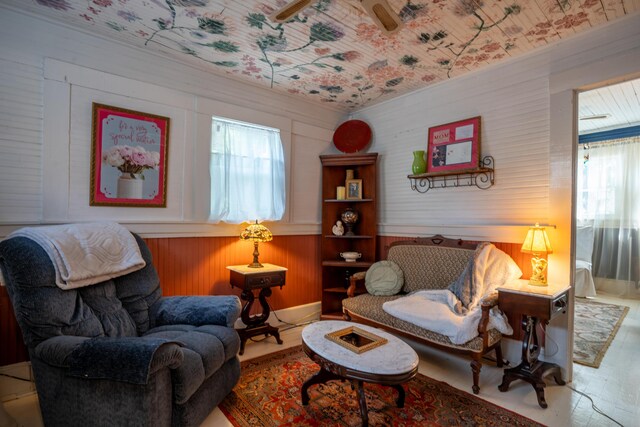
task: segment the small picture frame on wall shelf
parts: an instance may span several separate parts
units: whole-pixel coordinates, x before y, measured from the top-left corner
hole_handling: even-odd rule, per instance
[[[345,183],[346,189],[346,200],[361,200],[363,192],[362,189],[362,179],[347,179]]]
[[[436,126],[429,128],[427,152],[427,172],[450,172],[474,170],[479,168],[480,164],[480,122],[481,116],[467,119]]]

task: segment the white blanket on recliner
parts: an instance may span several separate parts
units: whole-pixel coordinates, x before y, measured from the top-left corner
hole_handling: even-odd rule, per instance
[[[67,290],[92,285],[112,278],[121,276],[143,268],[146,264],[141,255],[139,247],[133,235],[125,228],[117,223],[109,222],[86,223],[39,227],[28,227],[20,229],[10,234],[8,238],[21,236],[33,240],[43,248],[53,263],[56,271],[56,284],[62,289]]]
[[[413,293],[406,296],[383,304],[383,310],[393,316],[426,329],[449,337],[452,343],[458,345],[463,344],[478,336],[478,327],[482,314],[480,305],[462,315],[458,315],[451,309],[458,301],[454,294],[448,290],[425,290]],[[490,319],[488,325],[488,329],[494,328],[504,334],[510,335],[514,332],[507,321],[506,317],[496,306],[490,310]]]

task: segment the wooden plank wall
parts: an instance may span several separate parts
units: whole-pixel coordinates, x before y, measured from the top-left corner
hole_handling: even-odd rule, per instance
[[[23,342],[22,335],[15,318],[14,312],[10,302],[6,288],[0,286],[0,366],[15,363],[22,361],[28,360],[27,350]]]
[[[240,290],[231,288],[228,281],[229,273],[225,266],[247,264],[252,261],[253,244],[231,237],[186,237],[182,238],[153,238],[145,239],[153,255],[154,263],[159,275],[164,295],[240,295]],[[275,236],[272,242],[259,244],[260,261],[285,266],[289,269],[286,284],[282,290],[275,288],[269,301],[274,310],[282,309],[315,302],[321,300],[320,235],[305,235],[301,236]],[[0,353],[0,366],[27,360],[27,354],[6,290],[0,287],[0,342],[2,346]],[[530,256],[520,253],[520,245],[513,243],[494,243],[497,247],[511,256],[524,272],[523,278],[527,278],[531,275]],[[411,240],[413,237],[378,236],[378,259],[385,259],[389,243],[399,240]],[[508,313],[510,321],[516,331],[514,338],[519,338],[519,313]],[[255,310],[259,312],[259,304],[255,304]]]
[[[164,295],[225,295],[234,294],[239,296],[241,291],[230,287],[228,280],[229,274],[226,265],[248,264],[252,261],[253,243],[240,241],[237,237],[195,237],[191,238],[155,238],[145,239],[153,255],[154,263],[158,272]],[[260,261],[288,267],[286,284],[281,290],[275,287],[269,301],[274,310],[282,309],[319,301],[321,297],[320,235],[305,235],[303,236],[275,236],[271,242],[259,244]],[[27,352],[5,288],[0,288],[0,366],[27,360]],[[259,304],[254,304],[256,311],[260,311]]]
[[[234,294],[239,296],[242,291],[229,287],[229,272],[225,266],[248,264],[252,261],[253,243],[241,241],[236,237],[194,237],[192,238],[165,238],[145,239],[153,255],[154,263],[159,274],[164,295],[217,295]],[[321,300],[320,235],[306,235],[304,236],[275,236],[271,242],[259,244],[260,261],[283,266],[288,268],[286,283],[282,290],[275,288],[269,302],[274,310],[292,307]]]

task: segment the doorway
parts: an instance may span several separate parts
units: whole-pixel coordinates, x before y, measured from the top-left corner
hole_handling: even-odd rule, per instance
[[[578,134],[576,200],[576,239],[575,296],[593,298],[599,295],[640,300],[640,196],[640,104],[640,78],[579,93],[578,98]]]

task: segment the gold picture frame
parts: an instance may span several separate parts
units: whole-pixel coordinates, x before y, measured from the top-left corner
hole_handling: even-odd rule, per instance
[[[326,338],[358,354],[362,353],[386,344],[388,340],[372,333],[354,326],[353,326],[325,334],[325,338]]]
[[[362,186],[362,179],[347,179],[345,183],[346,189],[346,200],[358,200],[362,199],[362,193],[363,195]]]

